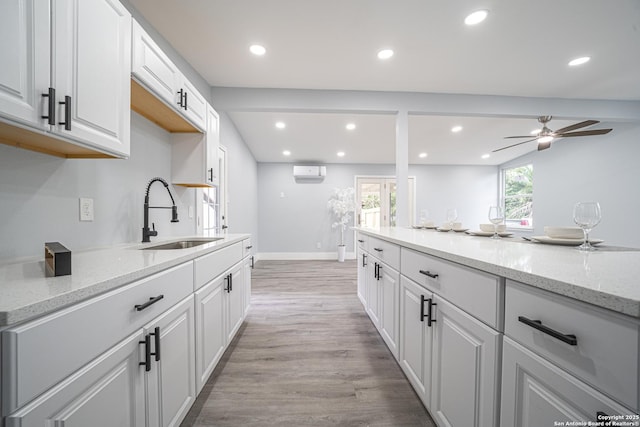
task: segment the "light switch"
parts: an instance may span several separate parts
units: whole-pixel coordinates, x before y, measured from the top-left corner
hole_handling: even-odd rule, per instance
[[[80,221],[94,221],[94,206],[93,202],[94,202],[92,198],[80,198],[79,201],[80,217]]]

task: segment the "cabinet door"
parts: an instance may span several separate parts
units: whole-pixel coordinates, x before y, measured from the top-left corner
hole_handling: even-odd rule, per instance
[[[496,404],[498,396],[499,351],[501,338],[499,333],[436,295],[434,299],[437,305],[434,309],[435,326],[433,340],[431,413],[439,426],[465,426],[494,427],[497,421]]]
[[[207,121],[206,144],[206,182],[211,185],[219,185],[219,169],[218,158],[219,136],[219,117],[216,111],[209,105],[207,107]]]
[[[156,95],[170,105],[175,109],[179,108],[175,101],[178,86],[181,79],[181,74],[176,66],[144,30],[137,21],[134,20],[132,25],[133,53],[132,74],[142,83]]]
[[[379,295],[380,281],[377,276],[377,271],[379,263],[377,260],[369,255],[368,257],[367,274],[367,278],[366,282],[367,288],[366,294],[367,308],[367,313],[376,327],[379,328],[380,323],[379,314],[380,310],[379,305]]]
[[[399,316],[399,293],[400,281],[398,272],[385,264],[381,264],[379,268],[380,284],[380,334],[397,361],[398,358]]]
[[[399,340],[400,344],[399,355],[400,365],[417,393],[427,408],[430,408],[431,387],[431,361],[433,332],[434,324],[430,328],[424,316],[423,299],[433,298],[433,294],[405,277],[401,277],[400,296],[400,326]]]
[[[151,340],[154,356],[146,376],[147,386],[148,425],[165,427],[170,426],[179,426],[196,398],[195,381],[194,305],[192,295],[175,306],[145,328],[146,334],[154,334]]]
[[[366,282],[368,278],[367,271],[367,261],[368,255],[361,249],[357,247],[357,261],[358,265],[357,270],[357,295],[366,310],[367,303],[366,302]]]
[[[222,276],[201,287],[195,294],[196,332],[196,384],[198,393],[213,371],[224,352],[226,344],[226,292],[225,288],[226,282]]]
[[[54,39],[52,54],[52,85],[55,89],[58,103],[55,132],[65,137],[79,141],[103,151],[125,157],[129,157],[130,128],[131,22],[131,16],[118,0],[68,0],[52,2],[55,6],[52,32]]]
[[[249,256],[244,261],[244,286],[243,293],[244,309],[244,313],[243,318],[247,316],[250,307],[251,293],[251,283],[253,263],[253,256]]]
[[[231,275],[231,289],[227,293],[228,303],[227,342],[230,343],[240,327],[244,319],[244,269],[242,264],[237,264],[229,274]],[[227,289],[229,289],[228,284],[227,285]]]
[[[120,426],[145,427],[144,378],[144,368],[139,365],[141,349],[140,342],[144,336],[141,331],[127,338],[74,374],[18,411],[6,418],[6,427],[30,426],[39,427],[56,426],[78,426],[107,427]],[[46,352],[41,355],[46,364]]]
[[[40,117],[47,114],[47,98],[42,97],[48,90],[50,83],[50,15],[49,2],[32,0],[1,0],[0,5],[0,55],[2,62],[0,69],[0,115],[8,119],[18,121],[42,129],[48,129],[47,120]]]
[[[518,426],[527,427],[552,426],[559,422],[575,421],[581,423],[598,420],[598,411],[610,415],[629,415],[634,413],[601,394],[589,386],[506,337],[504,338],[501,412],[501,426],[506,427]]]
[[[176,104],[179,108],[179,111],[192,122],[195,126],[201,130],[205,130],[207,126],[207,101],[197,90],[185,76],[180,74],[180,83],[176,97]],[[182,100],[178,99],[182,96]]]

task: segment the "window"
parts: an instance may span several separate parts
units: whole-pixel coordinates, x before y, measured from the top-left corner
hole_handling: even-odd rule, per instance
[[[533,229],[533,165],[529,164],[516,167],[503,169],[502,174],[502,199],[504,200],[506,223],[507,227],[511,228],[528,229]]]

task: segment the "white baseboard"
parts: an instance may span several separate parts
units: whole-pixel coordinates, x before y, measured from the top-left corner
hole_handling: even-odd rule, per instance
[[[337,252],[302,252],[288,253],[278,252],[276,253],[257,253],[255,256],[255,261],[264,260],[337,260]],[[345,253],[345,259],[355,259],[356,255],[352,252]]]

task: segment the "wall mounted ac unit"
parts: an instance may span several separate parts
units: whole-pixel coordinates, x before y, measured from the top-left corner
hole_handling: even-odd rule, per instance
[[[324,179],[326,175],[326,166],[308,165],[297,165],[293,167],[293,176],[296,181],[301,180],[311,180],[320,181]]]

